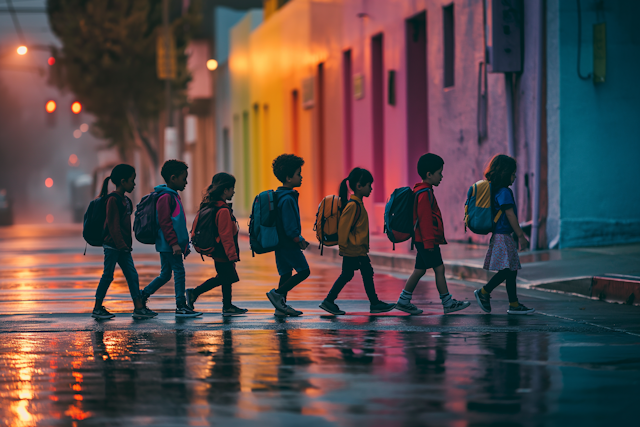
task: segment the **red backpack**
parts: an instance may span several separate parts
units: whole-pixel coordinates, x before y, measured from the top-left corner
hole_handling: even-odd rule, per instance
[[[198,211],[194,220],[191,231],[191,242],[196,252],[204,256],[221,259],[228,259],[225,249],[219,237],[219,231],[216,222],[217,213],[222,209],[229,209],[231,215],[232,221],[237,222],[230,207],[226,206],[219,207],[209,206]],[[236,251],[238,251],[237,235],[235,238]]]

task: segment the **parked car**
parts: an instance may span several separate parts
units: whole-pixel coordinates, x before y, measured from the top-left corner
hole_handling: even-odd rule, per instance
[[[0,226],[13,225],[13,219],[12,208],[6,189],[0,189]]]

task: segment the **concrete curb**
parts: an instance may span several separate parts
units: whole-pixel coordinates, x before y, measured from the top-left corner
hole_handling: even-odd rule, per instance
[[[623,303],[630,305],[640,305],[640,280],[632,280],[637,278],[580,276],[563,278],[551,277],[541,280],[531,281],[518,277],[517,286],[521,288],[552,292],[611,302]],[[447,279],[467,281],[485,284],[496,273],[484,270],[480,259],[464,259],[462,260],[444,260]],[[415,261],[415,254],[408,254],[381,252],[372,251],[368,254],[375,269],[409,274],[414,271]],[[322,260],[341,265],[341,259],[337,245],[323,248]],[[310,245],[306,252],[318,257],[322,255],[317,243],[310,241]],[[248,229],[241,229],[240,233],[248,237]]]

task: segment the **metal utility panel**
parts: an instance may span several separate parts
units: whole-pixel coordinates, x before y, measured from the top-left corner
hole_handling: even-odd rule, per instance
[[[490,33],[490,72],[522,72],[522,45],[523,5],[521,0],[490,0],[491,4],[490,16],[491,22]]]

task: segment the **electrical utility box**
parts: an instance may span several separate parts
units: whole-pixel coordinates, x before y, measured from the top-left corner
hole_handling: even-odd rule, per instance
[[[487,47],[489,56],[489,71],[494,73],[521,72],[523,56],[522,52],[523,30],[523,5],[522,0],[489,0],[490,2],[488,33],[489,38]]]

